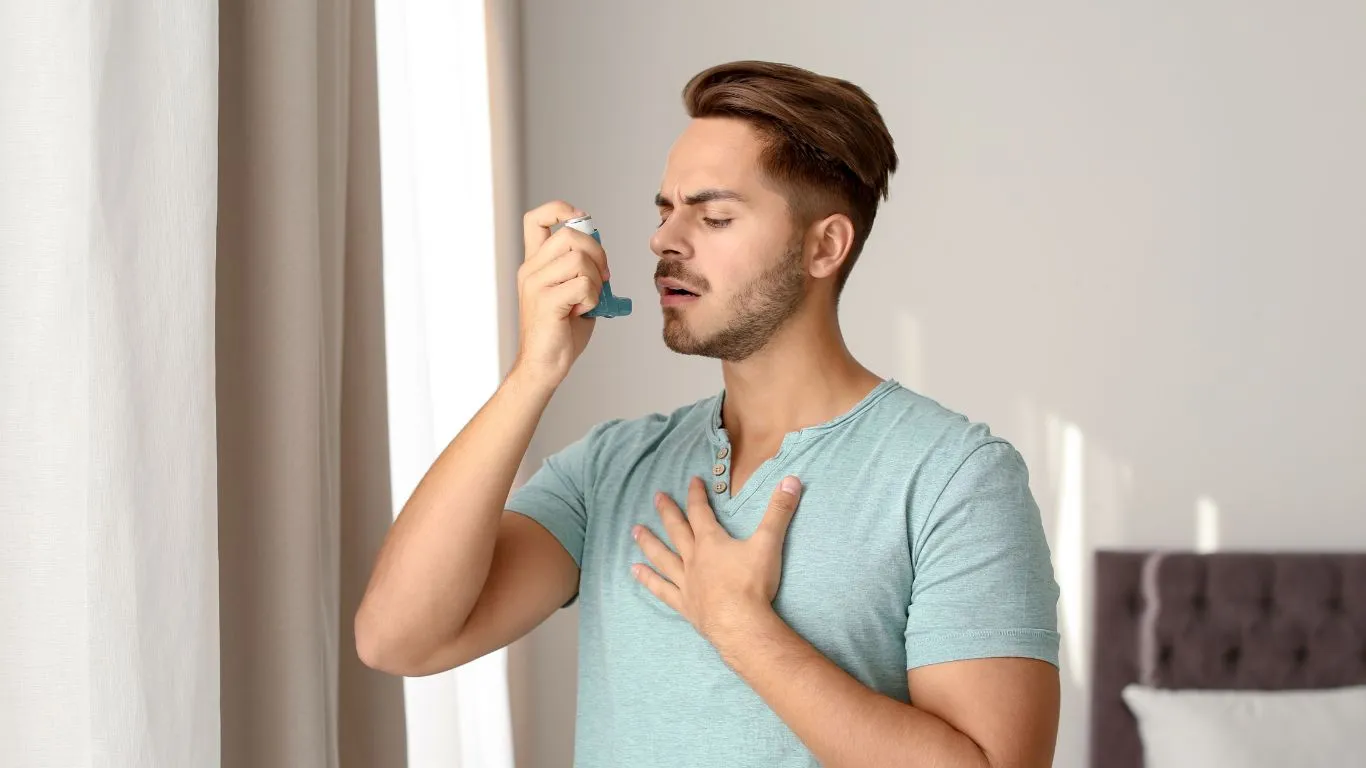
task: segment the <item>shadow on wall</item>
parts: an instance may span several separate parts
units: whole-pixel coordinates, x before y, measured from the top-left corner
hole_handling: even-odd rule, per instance
[[[1058,749],[1061,764],[1079,764],[1087,746],[1087,724],[1089,720],[1089,676],[1091,663],[1093,554],[1097,548],[1115,546],[1124,539],[1123,523],[1131,507],[1134,473],[1130,463],[1117,458],[1108,448],[1087,437],[1082,428],[1053,410],[1040,408],[1030,398],[1021,398],[1018,407],[1022,429],[1016,445],[1031,463],[1033,492],[1039,505],[1052,552],[1056,577],[1060,588],[1059,621],[1063,694]]]
[[[1094,630],[1094,555],[1097,550],[1133,545],[1124,525],[1134,511],[1135,474],[1131,463],[1086,436],[1082,428],[1053,410],[1040,408],[1029,398],[1019,399],[1019,422],[1026,426],[1017,445],[1026,457],[1043,457],[1042,465],[1035,469],[1032,484],[1052,550],[1056,576],[1060,586],[1059,627],[1061,633],[1063,706],[1059,737],[1059,753],[1076,756],[1064,764],[1080,764],[1088,746],[1091,659]],[[1194,550],[1212,552],[1219,546],[1220,516],[1218,504],[1206,494],[1195,498],[1191,531]]]

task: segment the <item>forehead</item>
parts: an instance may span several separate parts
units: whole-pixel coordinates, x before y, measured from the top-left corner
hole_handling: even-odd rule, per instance
[[[699,118],[692,121],[675,142],[669,153],[662,183],[662,191],[671,197],[676,189],[684,195],[699,189],[716,187],[756,194],[762,188],[759,161],[762,144],[756,131],[747,122],[733,118]]]

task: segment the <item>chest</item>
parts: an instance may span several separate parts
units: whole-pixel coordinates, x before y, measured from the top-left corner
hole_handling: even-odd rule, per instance
[[[792,629],[849,672],[893,694],[904,684],[903,638],[912,577],[904,495],[887,476],[864,471],[823,472],[831,462],[817,454],[764,457],[757,452],[735,456],[717,482],[734,483],[739,490],[716,492],[716,482],[708,488],[708,499],[721,526],[735,539],[748,539],[763,518],[773,489],[785,474],[796,474],[804,483],[802,499],[785,536],[780,584],[773,608]],[[628,534],[633,524],[645,525],[671,549],[677,551],[651,502],[656,491],[663,491],[686,506],[688,481],[698,463],[721,464],[727,457],[713,450],[680,462],[679,454],[637,461],[595,488],[581,576],[582,642],[602,648],[621,663],[628,658],[655,658],[655,654],[684,654],[692,658],[711,658],[709,648],[686,621],[634,580],[630,573],[631,564],[649,562]]]
[[[779,461],[779,453],[782,447],[780,439],[749,444],[736,442],[722,447],[717,453],[729,455],[719,459],[713,470],[718,468],[729,469],[728,493],[733,497],[738,495],[745,489],[746,485],[765,464]],[[773,488],[763,489],[765,499],[773,492]],[[730,463],[727,468],[727,457]]]

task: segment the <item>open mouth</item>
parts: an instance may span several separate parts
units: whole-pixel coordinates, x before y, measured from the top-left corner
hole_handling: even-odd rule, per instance
[[[699,293],[692,290],[682,281],[672,278],[657,278],[656,282],[660,295],[660,301],[662,306],[676,306],[693,302],[699,298]]]
[[[675,307],[691,303],[699,299],[699,294],[677,285],[667,284],[660,284],[660,304],[664,307]]]

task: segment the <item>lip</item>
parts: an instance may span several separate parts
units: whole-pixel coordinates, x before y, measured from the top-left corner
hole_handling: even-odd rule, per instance
[[[666,307],[681,306],[697,300],[700,295],[684,295],[668,293],[672,289],[689,291],[694,294],[699,294],[695,288],[673,278],[658,278],[655,283],[659,293],[661,306]]]
[[[700,295],[700,291],[692,286],[672,278],[659,278],[655,280],[657,289],[661,294],[665,294],[671,289],[684,290],[694,294]]]

